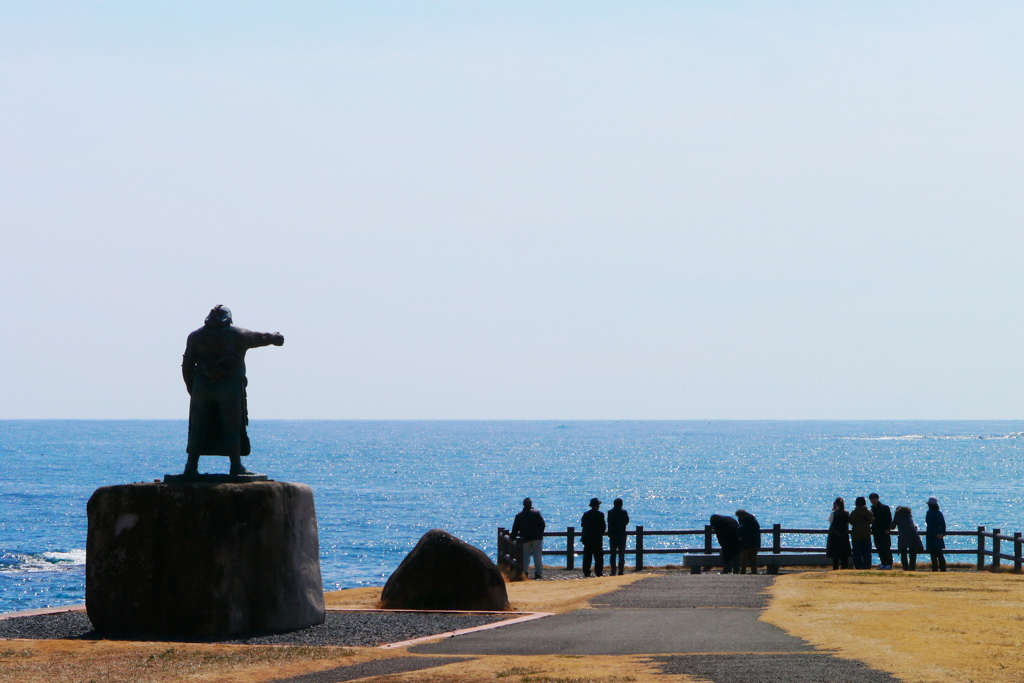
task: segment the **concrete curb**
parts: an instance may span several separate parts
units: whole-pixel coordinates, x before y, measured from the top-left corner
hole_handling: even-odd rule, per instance
[[[518,613],[523,615],[513,619],[500,621],[475,627],[422,637],[414,639],[378,646],[379,649],[389,649],[405,647],[440,639],[478,632],[530,621],[555,615],[552,613],[536,612],[538,613]],[[503,614],[498,611],[491,614]]]

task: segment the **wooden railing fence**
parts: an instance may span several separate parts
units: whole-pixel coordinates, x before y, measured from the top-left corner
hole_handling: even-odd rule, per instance
[[[638,524],[634,531],[627,531],[627,539],[632,539],[632,547],[627,543],[626,555],[633,557],[636,572],[644,569],[646,555],[714,554],[718,552],[712,527],[708,525],[702,530],[645,530],[644,526]],[[947,531],[946,537],[977,537],[976,549],[948,548],[943,551],[947,555],[976,555],[976,570],[1000,570],[1002,559],[1013,563],[1013,572],[1022,571],[1022,553],[1024,542],[1020,531],[1010,535],[1002,534],[999,528],[987,532],[984,526],[979,526],[976,531]],[[780,524],[773,524],[770,529],[762,527],[762,552],[780,553],[824,553],[824,544],[817,546],[784,546],[782,540],[784,536],[803,536],[828,535],[828,529],[782,528]],[[522,539],[511,540],[509,531],[499,526],[497,536],[497,563],[515,577],[521,577],[525,565]],[[567,571],[575,568],[575,557],[583,551],[576,548],[577,531],[571,526],[564,532],[544,532],[544,538],[565,538],[564,550],[544,549],[543,556],[565,557]],[[645,547],[645,538],[669,536],[684,537],[703,536],[701,545],[688,547]],[[1012,543],[1012,553],[1002,552],[1002,542]],[[766,535],[771,537],[770,547],[763,542]],[[991,550],[987,540],[991,538]]]

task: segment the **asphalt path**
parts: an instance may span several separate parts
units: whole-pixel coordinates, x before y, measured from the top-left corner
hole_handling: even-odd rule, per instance
[[[458,657],[397,657],[371,661],[297,676],[284,679],[277,679],[277,683],[339,683],[364,678],[410,672],[436,667],[465,660]]]
[[[410,651],[418,654],[573,655],[622,655],[676,653],[759,652],[798,652],[812,649],[806,643],[769,624],[756,621],[761,610],[743,609],[585,609],[535,621],[457,637],[413,647]]]
[[[592,607],[525,623],[455,637],[410,648],[411,653],[423,655],[651,655],[650,664],[666,675],[682,674],[717,683],[900,683],[899,679],[857,661],[845,659],[814,649],[810,644],[758,619],[769,600],[767,590],[775,578],[767,575],[671,574],[650,577],[594,599]]]
[[[758,618],[768,599],[764,591],[771,583],[772,577],[762,575],[680,574],[652,577],[618,589],[595,600],[593,607],[520,624],[415,646],[410,651],[419,654],[473,655],[477,654],[526,655],[566,654],[579,655],[608,655],[753,652],[768,653],[814,651],[809,644]]]
[[[679,655],[654,657],[651,661],[662,673],[672,675],[684,674],[702,680],[707,680],[719,683],[901,683],[901,681],[884,672],[873,669],[858,661],[838,658],[826,652],[791,654],[758,654],[754,653],[707,655]]]
[[[654,576],[595,598],[592,604],[598,608],[641,608],[656,609],[679,608],[747,608],[762,609],[768,606],[769,596],[767,590],[773,583],[774,577],[767,575],[739,575],[674,573]]]

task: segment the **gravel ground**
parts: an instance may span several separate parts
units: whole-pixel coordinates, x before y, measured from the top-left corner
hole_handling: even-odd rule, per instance
[[[349,646],[373,646],[488,624],[508,618],[502,615],[395,612],[347,612],[328,611],[324,624],[288,633],[222,641],[215,641],[236,644],[271,644]],[[102,637],[94,631],[91,623],[84,612],[65,612],[53,614],[27,616],[0,620],[0,638],[57,639],[98,639]]]
[[[755,654],[748,653],[727,655],[681,655],[652,658],[652,662],[659,666],[665,674],[681,674],[708,680],[718,683],[776,683],[781,680],[790,683],[901,683],[900,679],[869,667],[861,662],[843,659],[825,653],[791,654]]]
[[[93,632],[93,627],[85,612],[76,611],[11,618],[0,620],[0,638],[53,639],[76,639]]]
[[[392,612],[336,612],[328,611],[324,624],[285,634],[263,636],[224,642],[248,644],[330,645],[335,646],[373,646],[396,642],[488,624],[503,620],[510,617],[492,615]]]

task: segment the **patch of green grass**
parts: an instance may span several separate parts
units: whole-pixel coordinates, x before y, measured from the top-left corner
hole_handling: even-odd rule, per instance
[[[34,652],[30,650],[19,650],[7,649],[0,652],[0,658],[21,657],[32,657],[34,654]]]
[[[528,676],[534,674],[543,673],[541,669],[530,667],[511,667],[511,668],[500,671],[495,674],[497,678],[503,678],[513,676]]]
[[[966,587],[926,587],[922,590],[934,592],[956,592],[979,593],[1002,593],[1011,592],[1006,588],[973,587],[968,586]]]

